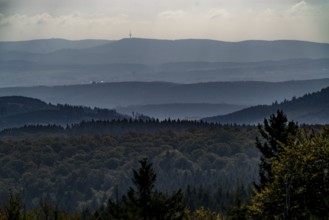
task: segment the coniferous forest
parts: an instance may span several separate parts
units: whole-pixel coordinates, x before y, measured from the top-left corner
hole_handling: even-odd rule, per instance
[[[329,164],[329,129],[324,126],[305,126],[289,120],[283,111],[279,111],[257,126],[246,126],[211,124],[201,122],[144,120],[89,121],[65,127],[57,126],[26,126],[19,128],[4,130],[1,134],[0,148],[1,152],[1,219],[274,219],[327,219],[329,215]]]

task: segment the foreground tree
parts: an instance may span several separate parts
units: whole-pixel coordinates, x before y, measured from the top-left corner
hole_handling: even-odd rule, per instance
[[[292,121],[288,122],[287,116],[281,111],[277,111],[277,115],[271,115],[269,119],[264,119],[264,125],[258,125],[258,129],[262,137],[261,141],[258,137],[256,140],[256,146],[262,154],[260,159],[259,172],[260,182],[256,185],[256,189],[259,191],[263,190],[268,184],[273,182],[274,178],[272,167],[272,159],[278,158],[283,149],[281,144],[286,145],[288,140],[288,137],[296,135],[298,129],[298,125]]]
[[[133,170],[133,181],[135,188],[130,188],[127,193],[127,195],[122,196],[121,200],[116,202],[109,200],[106,212],[107,214],[106,219],[132,219],[155,220],[176,220],[183,219],[185,205],[183,202],[183,196],[180,190],[175,193],[171,196],[168,196],[154,189],[156,179],[156,175],[151,165],[146,158],[140,161],[141,167],[137,170]]]
[[[329,169],[329,129],[325,129],[321,134],[307,133],[306,132],[297,134],[296,138],[288,138],[287,144],[280,144],[280,153],[278,157],[272,157],[270,160],[273,177],[273,181],[267,184],[265,188],[254,196],[250,208],[252,219],[329,219],[329,177],[328,173]]]
[[[1,217],[1,215],[0,216],[1,218],[0,219],[17,220],[24,219],[23,206],[20,194],[16,193],[16,194],[11,191],[10,191],[8,196],[8,200],[6,204],[4,204],[4,218]]]

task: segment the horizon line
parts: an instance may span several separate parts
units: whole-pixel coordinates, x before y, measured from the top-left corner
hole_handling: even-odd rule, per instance
[[[93,38],[73,39],[64,38],[56,37],[51,37],[49,38],[35,38],[31,39],[13,40],[0,40],[0,42],[8,43],[23,42],[35,41],[50,40],[55,40],[76,41],[84,41],[88,40],[101,41],[110,41],[114,42],[124,40],[137,40],[135,39],[143,40],[147,40],[168,41],[172,41],[193,40],[201,40],[214,41],[221,42],[238,43],[242,42],[259,41],[267,42],[286,41],[308,42],[310,43],[329,44],[329,42],[323,42],[307,40],[297,39],[283,39],[285,38],[279,39],[270,39],[272,40],[266,39],[248,39],[236,41],[222,40],[218,39],[206,38],[179,38],[175,39],[155,38],[136,37],[128,38],[130,37],[125,37],[118,39]]]

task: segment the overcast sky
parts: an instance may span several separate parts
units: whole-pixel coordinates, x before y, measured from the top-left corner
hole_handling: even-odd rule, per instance
[[[214,0],[77,0],[0,0],[0,40],[21,40],[47,38],[86,39],[107,39],[114,40],[128,37],[131,30],[133,37],[147,38],[170,39],[203,38],[230,41],[237,41],[253,39],[275,40],[280,39],[294,39],[329,43],[329,0]]]

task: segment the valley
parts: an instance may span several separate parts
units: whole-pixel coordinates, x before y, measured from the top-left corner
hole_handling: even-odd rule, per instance
[[[329,44],[290,40],[265,41],[253,40],[234,42],[189,39],[183,40],[164,40],[131,38],[113,41],[105,40],[80,40],[49,39],[15,42],[0,42],[0,201],[5,208],[12,197],[25,207],[16,209],[21,216],[48,216],[61,214],[61,219],[116,219],[111,213],[117,208],[122,215],[139,213],[126,201],[125,193],[133,201],[130,175],[136,177],[138,161],[148,158],[158,179],[150,201],[163,202],[168,194],[178,192],[172,204],[180,203],[184,207],[185,219],[200,220],[196,215],[207,213],[217,219],[233,219],[237,216],[263,216],[254,210],[257,205],[274,201],[281,201],[268,207],[276,207],[284,203],[280,186],[276,181],[285,181],[285,169],[293,162],[297,167],[290,176],[293,195],[301,195],[311,184],[327,185],[326,171],[327,162],[322,155],[328,155],[329,91]],[[269,195],[260,190],[265,179],[262,172],[268,172],[263,164],[272,162],[274,180],[268,183]],[[318,190],[313,194],[328,196],[326,188],[309,187]],[[314,212],[326,213],[326,209],[319,207]],[[7,214],[0,208],[0,219]],[[312,164],[321,164],[308,168],[307,160]],[[295,157],[303,158],[296,163]],[[277,154],[272,158],[269,152]],[[302,178],[309,174],[307,181]]]

